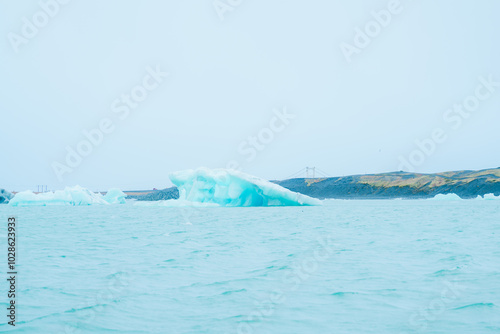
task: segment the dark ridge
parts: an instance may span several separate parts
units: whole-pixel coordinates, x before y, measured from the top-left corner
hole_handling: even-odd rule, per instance
[[[500,193],[500,168],[478,171],[463,171],[429,174],[398,172],[389,173],[315,179],[292,179],[273,182],[286,188],[309,196],[321,199],[384,199],[403,198],[412,199],[431,198],[439,194],[456,194],[462,198],[468,199],[492,193],[499,197]]]

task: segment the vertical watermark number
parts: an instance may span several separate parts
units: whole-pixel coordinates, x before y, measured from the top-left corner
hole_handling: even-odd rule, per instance
[[[16,267],[16,218],[11,217],[8,218],[7,231],[7,242],[8,246],[7,253],[8,267],[7,274],[9,285],[7,296],[9,301],[9,307],[7,307],[7,316],[9,320],[8,324],[15,327],[16,317],[16,278],[17,274]]]

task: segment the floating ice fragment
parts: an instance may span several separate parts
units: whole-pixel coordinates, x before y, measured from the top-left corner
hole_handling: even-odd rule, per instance
[[[450,194],[439,194],[428,200],[450,201],[461,200],[463,199],[459,197],[459,196],[453,193]]]
[[[77,206],[99,204],[108,205],[109,203],[103,199],[103,195],[94,193],[87,189],[80,186],[76,186],[72,187],[67,187],[63,190],[57,190],[59,191],[36,194],[31,191],[25,191],[17,193],[9,203],[12,206],[36,206],[69,205]]]
[[[500,196],[496,196],[492,193],[488,194],[485,194],[484,197],[478,196],[477,200],[478,199],[483,200],[500,200]]]
[[[125,204],[126,202],[125,197],[126,199],[127,195],[119,189],[115,188],[108,190],[108,192],[103,196],[104,200],[110,204]]]
[[[9,192],[3,189],[0,189],[0,204],[7,204],[12,197],[13,199],[13,195]]]

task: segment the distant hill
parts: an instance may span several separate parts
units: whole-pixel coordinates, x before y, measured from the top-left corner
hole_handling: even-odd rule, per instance
[[[465,199],[474,198],[492,193],[499,197],[500,193],[500,168],[477,171],[461,171],[426,174],[402,172],[396,172],[377,174],[358,175],[339,177],[309,179],[305,178],[297,178],[273,182],[293,191],[301,193],[318,199],[391,199],[395,198],[418,199],[431,198],[439,194],[447,194],[454,193]],[[177,187],[173,187],[162,190],[154,191],[144,195],[129,196],[138,200],[149,201],[176,199],[180,196]]]
[[[402,198],[431,198],[438,194],[445,194],[454,193],[465,199],[492,193],[500,196],[500,168],[477,171],[461,171],[426,174],[401,172],[361,175],[315,179],[292,179],[274,182],[288,189],[313,197],[323,199],[329,198],[338,199],[379,199]]]

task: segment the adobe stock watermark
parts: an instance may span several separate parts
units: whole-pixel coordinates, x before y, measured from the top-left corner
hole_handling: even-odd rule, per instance
[[[51,166],[59,181],[62,182],[65,174],[72,173],[77,167],[81,165],[85,158],[91,154],[93,150],[101,145],[106,137],[113,133],[116,127],[116,122],[110,117],[106,117],[101,119],[96,127],[89,130],[86,129],[82,131],[83,139],[78,142],[74,147],[66,146],[66,156],[64,162],[53,161]],[[140,84],[134,86],[129,93],[124,93],[113,101],[111,105],[111,113],[120,121],[125,120],[133,110],[137,109],[144,100],[155,90],[162,84],[169,73],[162,71],[158,64],[155,69],[150,66],[146,67],[146,72]]]
[[[473,112],[477,111],[483,102],[491,98],[496,91],[500,86],[500,82],[494,81],[492,73],[486,78],[481,75],[478,79],[480,84],[476,88],[473,94],[468,96],[460,103],[455,104],[444,112],[443,117],[444,122],[448,124],[451,130],[457,130],[463,125],[464,121],[470,118]],[[408,156],[399,155],[399,163],[398,170],[403,171],[415,172],[416,168],[423,165],[427,159],[437,151],[438,147],[447,141],[450,129],[446,129],[439,127],[433,130],[430,136],[421,140],[415,140],[415,145],[418,147],[412,151]]]
[[[300,261],[298,261],[292,266],[292,270],[288,271],[282,278],[282,287],[273,291],[263,300],[254,302],[255,308],[237,327],[237,334],[246,334],[259,333],[254,329],[260,326],[265,320],[274,314],[278,306],[286,302],[286,294],[298,290],[302,284],[306,281],[318,270],[320,265],[330,259],[335,251],[334,246],[334,240],[332,235],[328,235],[317,239],[318,244],[309,256]]]
[[[266,149],[275,139],[276,135],[284,131],[291,122],[297,116],[287,111],[287,107],[283,107],[281,110],[277,109],[273,110],[273,116],[269,121],[268,126],[261,129],[256,135],[248,136],[246,140],[242,141],[239,145],[237,150],[240,155],[244,157],[246,162],[249,163],[255,160],[259,153]],[[226,168],[230,169],[241,170],[241,163],[236,160],[232,160],[227,163]]]
[[[373,19],[364,24],[363,28],[356,26],[354,30],[354,37],[352,43],[342,42],[339,46],[348,64],[352,62],[352,57],[356,54],[360,54],[362,50],[366,49],[372,42],[376,38],[380,35],[382,31],[390,25],[394,17],[402,13],[404,8],[400,0],[390,0],[387,5],[386,9],[382,9],[378,11],[374,10],[370,13]]]
[[[237,8],[243,3],[243,0],[214,0],[212,4],[218,16],[221,21],[224,21],[226,14],[232,12]]]
[[[60,333],[67,334],[78,334],[83,333],[81,329],[81,324],[88,324],[93,322],[98,314],[103,311],[104,306],[111,304],[123,294],[130,284],[130,277],[128,273],[124,272],[119,272],[114,275],[105,288],[101,290],[92,298],[87,299],[87,303],[82,303],[77,307],[76,318],[77,318],[74,324],[64,324],[64,330]]]
[[[30,17],[32,18],[22,17],[22,23],[20,33],[8,32],[7,37],[13,50],[18,53],[22,45],[25,45],[39,34],[40,30],[47,26],[52,19],[57,16],[63,6],[69,3],[72,0],[41,0],[38,2],[40,9]]]
[[[463,292],[466,291],[466,287],[447,281],[443,281],[444,287],[439,296],[431,300],[426,307],[417,310],[409,317],[408,322],[412,330],[411,332],[418,331],[423,331],[427,330],[429,322],[437,320],[452,304],[458,300]]]

